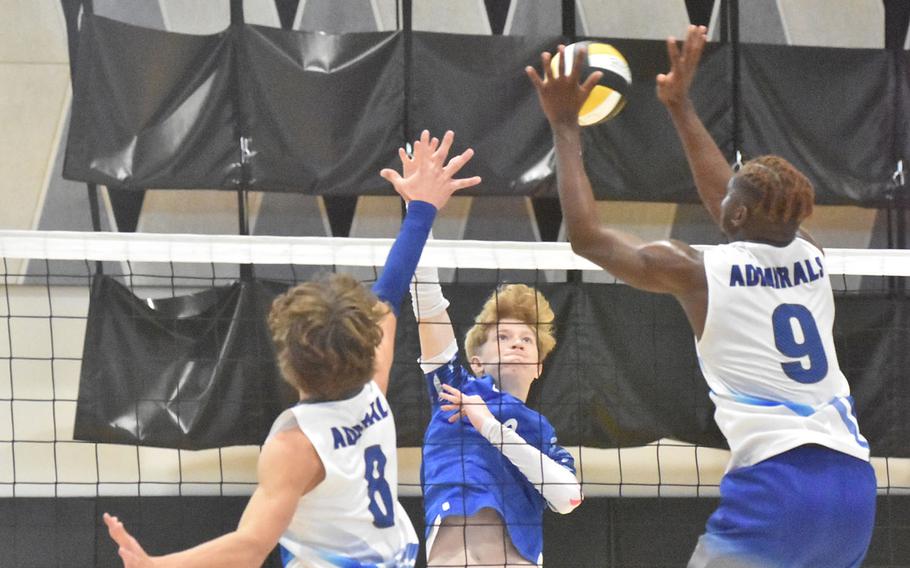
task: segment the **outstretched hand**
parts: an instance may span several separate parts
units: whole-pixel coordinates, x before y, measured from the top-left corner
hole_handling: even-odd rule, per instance
[[[594,71],[584,82],[579,83],[586,50],[583,46],[576,50],[571,72],[566,73],[565,45],[558,45],[559,61],[558,68],[555,73],[551,64],[552,56],[548,51],[541,54],[542,76],[531,66],[527,66],[525,72],[535,87],[543,111],[552,127],[563,125],[578,125],[578,114],[591,92],[603,75],[602,71]]]
[[[667,39],[667,48],[671,67],[668,73],[657,75],[656,83],[657,95],[664,105],[671,107],[681,104],[688,99],[689,89],[696,72],[707,39],[705,26],[699,26],[689,25],[682,49],[678,46],[675,38],[671,37]]]
[[[148,556],[134,537],[127,532],[123,524],[119,521],[117,517],[113,517],[107,513],[104,513],[103,519],[108,528],[109,534],[119,547],[118,552],[123,562],[125,568],[151,568],[153,564],[152,558]]]
[[[392,169],[383,169],[379,174],[391,183],[399,194],[408,202],[415,200],[425,201],[435,206],[439,211],[455,191],[477,185],[482,181],[479,176],[460,179],[453,178],[473,157],[474,152],[471,148],[445,162],[455,135],[451,130],[446,132],[441,142],[434,136],[431,141],[429,131],[424,130],[413,146],[413,156],[409,156],[404,148],[399,148],[399,156],[402,162],[402,171],[403,175]]]

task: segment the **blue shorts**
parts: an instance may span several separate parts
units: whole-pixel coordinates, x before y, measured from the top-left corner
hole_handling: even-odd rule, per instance
[[[721,503],[707,522],[706,533],[701,536],[689,564],[690,568],[713,567],[760,568],[859,567],[866,553],[873,532],[876,498],[876,479],[872,466],[867,462],[834,450],[815,445],[805,445],[752,465],[728,472],[720,482]]]

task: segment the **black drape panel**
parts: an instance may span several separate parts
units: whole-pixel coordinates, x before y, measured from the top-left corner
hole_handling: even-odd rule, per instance
[[[533,88],[524,71],[527,64],[539,67],[540,53],[560,43],[559,37],[519,36],[478,36],[413,32],[412,105],[409,112],[412,133],[415,139],[424,128],[440,136],[448,129],[455,131],[456,139],[453,154],[471,146],[477,153],[460,176],[481,175],[484,181],[478,188],[469,190],[472,194],[525,195],[523,176],[546,156],[551,147],[551,135]]]
[[[401,89],[403,78],[403,51],[400,33],[355,33],[340,35],[291,31],[255,26],[244,26],[239,61],[244,114],[249,123],[251,180],[250,190],[295,191],[310,194],[348,195],[390,193],[392,188],[377,173],[384,167],[398,167],[397,148],[404,143],[401,136],[404,105]]]
[[[681,145],[665,108],[656,97],[655,77],[669,68],[665,42],[637,40],[610,40],[627,58],[633,73],[633,82],[627,105],[615,119],[603,125],[585,129],[585,165],[597,199],[641,201],[699,202]],[[729,160],[733,159],[729,45],[709,44],[701,62],[698,77],[692,87],[692,99],[707,128]]]
[[[408,51],[405,32],[379,32],[330,35],[237,24],[219,35],[195,36],[145,29],[86,14],[80,31],[71,125],[63,174],[70,179],[129,188],[237,188],[241,183],[241,154],[249,189],[331,195],[391,194],[387,183],[377,176],[380,168],[397,165],[397,147],[426,127],[438,135],[451,128],[457,135],[455,152],[472,146],[478,153],[463,174],[484,176],[483,185],[470,191],[477,195],[555,195],[550,132],[523,67],[539,64],[539,52],[555,48],[561,38],[536,36],[477,36],[413,32]],[[728,160],[775,152],[793,161],[816,185],[819,204],[882,205],[897,161],[910,154],[907,132],[910,109],[906,52],[897,51],[741,44],[741,97],[734,102],[731,44],[710,44],[691,93],[697,109]],[[669,68],[663,41],[608,39],[628,58],[634,80],[627,106],[615,120],[584,130],[586,164],[597,199],[695,203],[693,183],[669,117],[655,96],[654,77]],[[741,132],[742,148],[734,148],[733,132]],[[733,124],[733,102],[740,110],[740,124]]]
[[[198,450],[223,446],[261,443],[278,413],[294,401],[292,389],[281,381],[265,319],[272,297],[283,287],[260,282],[244,282],[187,296],[156,300],[152,306],[137,298],[125,287],[105,275],[94,277],[84,348],[74,435],[75,439]]]
[[[84,13],[80,34],[69,135],[63,174],[66,178],[128,188],[232,188],[239,181],[239,146],[234,137],[235,109],[230,96],[231,44],[236,28],[215,35],[201,36],[170,33],[130,25]]]
[[[771,152],[785,157],[810,178],[816,189],[816,202],[821,204],[872,203],[879,199],[887,188],[895,164],[892,152],[898,120],[907,120],[895,115],[896,78],[893,52],[881,50],[850,49],[742,44],[741,49],[742,58],[743,126],[743,151],[747,158]]]
[[[112,279],[98,275],[92,291],[78,401],[75,438],[85,440],[195,449],[262,442],[273,419],[295,399],[277,370],[265,318],[272,299],[285,285],[253,281],[192,295],[155,301],[152,307]],[[630,447],[666,438],[723,448],[725,443],[713,420],[714,409],[698,367],[692,334],[682,310],[672,298],[609,284],[545,284],[538,286],[550,301],[556,315],[557,348],[545,363],[543,375],[534,385],[528,402],[551,420],[565,446]],[[851,384],[861,426],[876,456],[910,457],[910,427],[903,418],[910,403],[910,382],[903,371],[910,366],[910,301],[873,294],[838,296],[835,333],[840,363]],[[400,446],[420,446],[429,414],[427,386],[416,362],[420,345],[413,316],[406,307],[397,328],[395,359],[388,396],[395,416]],[[456,284],[444,286],[457,337],[461,341],[492,290],[488,284]]]

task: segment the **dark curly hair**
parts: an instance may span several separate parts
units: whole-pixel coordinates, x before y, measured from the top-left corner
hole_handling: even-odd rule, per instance
[[[780,156],[766,155],[749,160],[736,174],[738,185],[748,191],[754,203],[758,205],[768,220],[775,223],[798,224],[811,215],[814,203],[814,189],[810,181],[789,162]]]
[[[376,297],[358,281],[349,275],[337,274],[304,283],[292,288],[273,301],[268,321],[278,355],[278,361],[284,377],[291,384],[315,400],[336,400],[371,380],[374,372],[375,350],[383,338],[379,322],[384,312]]]

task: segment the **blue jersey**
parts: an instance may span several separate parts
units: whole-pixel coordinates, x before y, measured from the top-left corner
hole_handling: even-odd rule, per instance
[[[426,374],[432,408],[432,416],[425,435],[422,466],[422,476],[427,534],[446,517],[455,515],[470,516],[485,508],[492,508],[498,512],[507,526],[512,543],[522,556],[532,562],[538,562],[542,552],[542,513],[547,503],[526,477],[464,418],[454,424],[447,422],[451,412],[442,411],[438,395],[441,384],[450,384],[467,395],[480,395],[494,416],[504,425],[511,428],[529,444],[574,473],[574,459],[570,453],[558,445],[555,430],[546,418],[510,394],[499,391],[490,375],[476,378],[457,362],[457,355],[448,363]]]

